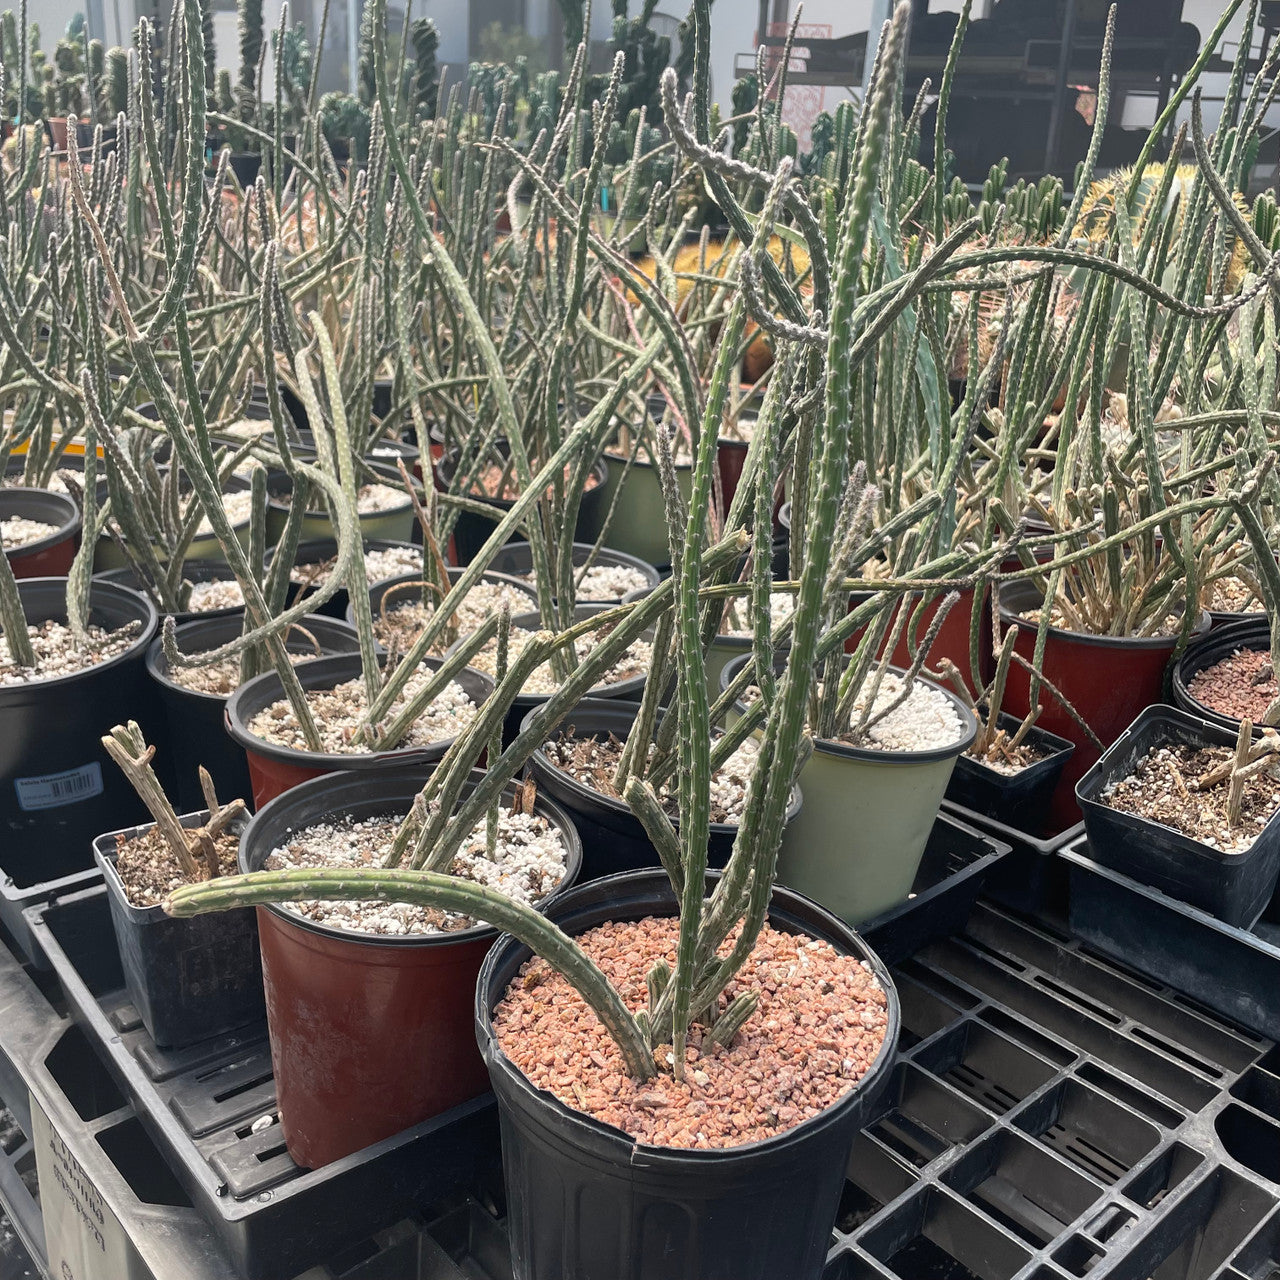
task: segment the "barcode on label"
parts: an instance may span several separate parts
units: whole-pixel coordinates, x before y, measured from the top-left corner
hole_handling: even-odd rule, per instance
[[[15,779],[14,784],[19,807],[27,812],[58,807],[78,802],[101,794],[103,789],[101,766],[95,761],[71,770],[19,779]]]

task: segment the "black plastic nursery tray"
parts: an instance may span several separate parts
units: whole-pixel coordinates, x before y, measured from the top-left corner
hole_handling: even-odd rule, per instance
[[[28,909],[46,902],[64,893],[74,893],[102,882],[102,873],[94,863],[87,868],[55,879],[28,884],[19,884],[0,866],[0,924],[23,961],[38,968],[47,969],[50,964],[31,933],[31,925],[25,914]]]
[[[880,1114],[856,1142],[826,1280],[1062,1280],[1084,1276],[1128,1280],[1271,1280],[1280,1275],[1280,1052],[1271,1040],[1243,1031],[1180,994],[1089,952],[1080,942],[983,904],[978,905],[962,935],[930,944],[893,971],[904,1010],[900,1062]]]
[[[940,814],[934,824],[909,899],[859,927],[859,931],[886,964],[893,965],[937,938],[961,931],[986,882],[1002,859],[1010,852],[1011,844],[986,834],[955,814]]]
[[[969,827],[1009,846],[1010,851],[986,878],[982,891],[984,896],[1023,914],[1065,916],[1067,905],[1067,868],[1061,860],[1053,856],[1082,833],[1085,827],[1082,821],[1057,834],[1038,834],[1018,829],[944,799],[941,814],[958,819]]]
[[[901,1056],[888,1093],[855,1147],[824,1280],[1064,1280],[1085,1275],[1124,1280],[1276,1280],[1280,1275],[1280,1048],[1173,990],[1093,953],[1077,939],[980,902],[961,933],[931,941],[893,969],[903,1008]],[[34,910],[37,939],[50,950],[76,1022],[58,1016],[15,960],[0,953],[0,1093],[38,1149],[41,1197],[54,1261],[68,1259],[76,1278],[222,1280],[255,1275],[290,1280],[310,1261],[305,1280],[509,1280],[492,1110],[484,1103],[445,1132],[429,1125],[318,1174],[296,1170],[273,1147],[279,1136],[249,1132],[253,1117],[271,1112],[269,1062],[260,1036],[220,1042],[221,1053],[163,1055],[150,1048],[123,1001],[115,952],[103,955],[106,902],[97,888]],[[270,1167],[257,1195],[237,1194],[224,1172],[231,1152]],[[407,1151],[417,1175],[430,1183],[411,1195],[396,1157]],[[0,1202],[12,1191],[0,1173]]]
[[[256,1280],[280,1280],[325,1259],[450,1193],[470,1187],[498,1157],[496,1114],[490,1097],[482,1097],[317,1171],[299,1169],[285,1151],[278,1124],[255,1129],[255,1122],[275,1115],[275,1094],[265,1023],[177,1050],[159,1049],[150,1038],[126,995],[104,885],[33,908],[29,917],[36,940],[49,958],[75,1024],[51,1050],[47,1063],[57,1061],[63,1042],[89,1044],[105,1066],[101,1085],[108,1101],[80,1111],[81,1120],[98,1121],[104,1113],[131,1107],[137,1116],[121,1123],[142,1129],[162,1154],[172,1203],[193,1206],[214,1231],[234,1273]]]
[[[1081,836],[1062,852],[1070,877],[1070,919],[1072,931],[1109,955],[1120,957],[1138,970],[1159,976],[1260,1034],[1280,1039],[1280,892],[1273,898],[1253,927],[1237,927],[1093,860],[1087,839]]]

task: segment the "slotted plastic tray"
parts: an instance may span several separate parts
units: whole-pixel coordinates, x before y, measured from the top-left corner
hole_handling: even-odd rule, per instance
[[[33,933],[52,965],[74,1020],[106,1064],[111,1083],[132,1107],[191,1203],[212,1227],[236,1270],[252,1280],[271,1280],[303,1270],[447,1194],[472,1186],[487,1163],[497,1160],[496,1118],[491,1098],[482,1097],[321,1169],[302,1170],[289,1158],[275,1123],[255,1132],[254,1121],[275,1115],[274,1086],[265,1023],[178,1050],[159,1049],[151,1040],[126,994],[103,885],[36,907],[29,915]]]
[[[1056,928],[980,901],[961,932],[930,941],[893,969],[904,1012],[900,1053],[891,1087],[855,1146],[823,1280],[1064,1280],[1084,1276],[1123,1280],[1274,1280],[1280,1275],[1280,1048],[1180,992],[1117,963]],[[46,1012],[28,1044],[18,1014],[39,1006],[4,999],[14,978],[0,964],[0,1012],[31,1062],[22,1077],[113,1212],[125,1215],[130,1238],[155,1278],[291,1277],[314,1261],[308,1280],[511,1280],[496,1180],[498,1148],[492,1112],[483,1104],[451,1130],[467,1138],[460,1144],[416,1132],[355,1158],[336,1177],[279,1167],[242,1181],[230,1155],[253,1117],[272,1108],[261,1039],[246,1035],[235,1053],[163,1055],[146,1044],[95,941],[106,907],[98,889],[35,909],[36,937],[48,948],[79,1026]],[[453,1186],[422,1190],[408,1211],[398,1198],[405,1184],[392,1161],[407,1148],[415,1164],[443,1164]],[[260,1152],[274,1162],[269,1129]],[[0,1062],[0,1097],[10,1087]]]

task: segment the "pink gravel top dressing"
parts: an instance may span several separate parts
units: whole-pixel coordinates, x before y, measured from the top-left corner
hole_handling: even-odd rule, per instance
[[[527,961],[493,1014],[498,1046],[536,1087],[552,1092],[565,1105],[619,1128],[644,1145],[701,1149],[734,1147],[774,1137],[821,1113],[854,1087],[873,1065],[884,1041],[888,1023],[887,996],[870,970],[855,957],[841,955],[828,943],[764,928],[750,957],[719,1001],[722,1010],[735,995],[756,990],[760,1005],[728,1047],[701,1052],[702,1027],[691,1029],[682,1084],[670,1074],[671,1046],[660,1046],[655,1055],[664,1070],[643,1084],[629,1077],[619,1050],[582,997],[543,960]],[[650,917],[640,921],[603,925],[576,939],[601,968],[632,1011],[647,1007],[646,974],[660,956],[675,966],[678,926],[676,920]]]

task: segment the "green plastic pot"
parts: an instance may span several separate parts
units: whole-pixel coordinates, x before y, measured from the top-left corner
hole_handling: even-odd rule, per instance
[[[837,742],[818,739],[797,780],[805,799],[800,812],[784,829],[777,870],[777,882],[808,896],[850,924],[857,925],[907,901],[957,758],[973,743],[978,722],[955,695],[930,681],[921,682],[944,694],[956,708],[967,730],[954,743],[930,751],[898,752],[856,747]],[[752,655],[745,654],[727,664],[720,677],[723,691]]]
[[[359,523],[363,538],[398,542],[413,541],[417,530],[416,519],[411,499],[406,493],[403,504],[389,510],[359,515]],[[287,523],[289,508],[286,498],[291,488],[291,480],[285,472],[272,470],[268,477],[268,502],[266,520],[267,541],[270,546],[278,543]],[[329,514],[323,507],[323,498],[316,495],[322,509],[309,512],[303,517],[300,541],[335,539],[336,533]],[[368,466],[377,480],[399,488],[402,483],[397,470],[377,464]]]
[[[93,568],[95,574],[129,567],[129,562],[115,541],[104,533],[95,543]],[[196,560],[226,564],[226,558],[220,543],[213,534],[194,536],[185,553],[184,560]],[[247,551],[249,547],[250,529],[250,519],[233,524],[233,530],[240,545]],[[223,484],[223,492],[228,494],[247,490],[250,486],[248,481],[239,476],[232,476]]]
[[[627,471],[627,457],[611,452],[606,454],[610,469],[602,505],[606,513],[613,511],[607,526],[605,540],[610,547],[637,557],[662,569],[670,564],[670,551],[667,534],[667,523],[657,466],[645,460],[642,450]],[[678,483],[686,502],[690,500],[692,489],[692,465],[676,464]]]

